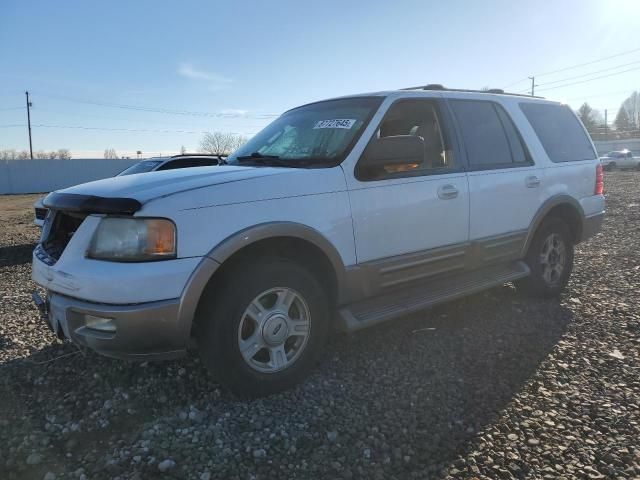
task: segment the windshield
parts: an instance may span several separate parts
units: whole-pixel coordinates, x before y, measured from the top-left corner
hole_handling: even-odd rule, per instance
[[[315,165],[334,166],[342,162],[361,134],[382,101],[383,97],[358,97],[316,103],[300,107],[285,113],[256,135],[227,159],[228,164],[249,163],[283,166]]]
[[[162,163],[162,160],[145,160],[147,161],[142,161],[135,164],[129,167],[121,172],[115,176],[122,176],[140,173],[144,173],[152,171],[156,167]]]

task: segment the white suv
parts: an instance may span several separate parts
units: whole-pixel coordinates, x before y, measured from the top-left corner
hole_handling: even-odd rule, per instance
[[[44,204],[51,209],[33,257],[33,279],[47,290],[46,300],[33,295],[54,331],[102,354],[120,358],[155,359],[183,356],[194,337],[203,360],[222,382],[239,394],[263,395],[289,387],[306,376],[321,351],[331,325],[353,332],[441,302],[511,281],[524,291],[539,295],[558,295],[566,285],[572,269],[574,245],[600,230],[604,212],[602,168],[586,131],[568,106],[537,98],[489,92],[447,90],[438,85],[346,97],[309,104],[286,112],[229,157],[225,165],[160,172],[101,180],[49,194]]]

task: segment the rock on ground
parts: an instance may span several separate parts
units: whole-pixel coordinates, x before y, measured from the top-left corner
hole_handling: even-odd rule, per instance
[[[336,479],[509,478],[634,478],[640,476],[640,202],[640,172],[614,172],[606,175],[607,215],[603,233],[577,248],[574,273],[567,291],[558,301],[524,298],[508,285],[353,335],[332,335],[324,358],[305,383],[292,390],[257,401],[239,400],[215,383],[194,355],[182,360],[162,363],[130,363],[78,352],[74,346],[57,340],[40,321],[30,299],[30,252],[37,235],[29,208],[35,197],[0,197],[0,428],[0,470],[3,480],[42,479],[45,472],[55,472],[58,478],[122,479],[149,478],[273,479],[290,478]],[[40,463],[27,462],[33,453],[41,454]],[[163,473],[161,467],[168,459],[175,464]]]

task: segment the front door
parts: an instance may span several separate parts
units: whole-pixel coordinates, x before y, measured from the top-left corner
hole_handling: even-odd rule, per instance
[[[438,274],[463,268],[465,244],[468,238],[469,210],[468,185],[462,166],[453,154],[446,113],[437,99],[400,99],[391,105],[376,130],[373,139],[390,136],[407,135],[419,136],[424,140],[425,154],[423,163],[371,167],[363,154],[355,167],[355,179],[349,186],[358,264],[371,264],[381,274],[382,287],[423,279]]]

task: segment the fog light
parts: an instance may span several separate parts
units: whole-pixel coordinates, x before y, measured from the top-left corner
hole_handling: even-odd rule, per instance
[[[113,319],[109,318],[99,317],[91,315],[85,315],[85,326],[88,328],[104,332],[113,333],[116,331],[116,327],[113,321]]]

